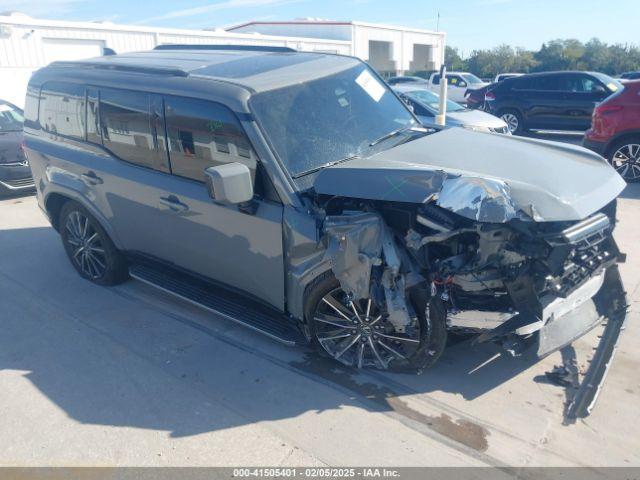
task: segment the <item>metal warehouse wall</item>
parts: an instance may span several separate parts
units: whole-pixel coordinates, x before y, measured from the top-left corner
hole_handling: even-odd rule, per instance
[[[169,29],[160,29],[99,23],[52,21],[33,19],[20,14],[14,14],[0,17],[0,97],[23,107],[27,83],[33,71],[57,60],[74,60],[102,55],[102,48],[109,47],[118,53],[153,49],[156,45],[171,43],[204,44],[233,44],[286,46],[306,51],[322,51],[350,55],[352,51],[351,43],[344,41],[288,37],[275,37],[219,31],[204,31]]]

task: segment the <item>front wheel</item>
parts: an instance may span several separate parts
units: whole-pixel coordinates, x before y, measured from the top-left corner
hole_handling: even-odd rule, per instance
[[[114,285],[124,282],[128,277],[127,262],[123,256],[116,248],[111,240],[95,218],[81,205],[70,200],[63,206],[60,216],[60,233],[65,250],[73,266],[82,277],[100,285]]]
[[[420,371],[434,365],[445,348],[447,337],[444,308],[440,302],[430,301],[422,290],[413,291],[408,295],[416,314],[404,333],[398,333],[388,319],[385,313],[381,312],[371,298],[352,302],[334,277],[327,276],[316,284],[310,293],[307,303],[306,317],[316,348],[322,353],[350,367],[386,369],[397,371]]]
[[[618,173],[628,182],[636,182],[640,181],[640,138],[636,138],[619,141],[610,149],[608,160]]]

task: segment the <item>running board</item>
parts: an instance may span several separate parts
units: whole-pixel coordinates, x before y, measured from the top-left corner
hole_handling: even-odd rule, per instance
[[[129,271],[131,277],[215,314],[267,336],[283,344],[291,346],[308,344],[306,339],[291,320],[284,315],[245,297],[237,293],[228,291],[202,280],[172,269],[158,266],[151,266],[144,264],[135,264],[130,266]]]

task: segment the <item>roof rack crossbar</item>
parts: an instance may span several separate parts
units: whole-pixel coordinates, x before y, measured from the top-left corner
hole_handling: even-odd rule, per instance
[[[165,67],[152,67],[132,65],[126,65],[113,63],[91,62],[75,62],[57,61],[50,65],[55,66],[70,67],[79,65],[99,69],[110,70],[114,70],[126,72],[141,73],[163,75],[179,76],[184,77],[189,76],[188,72],[182,69]]]
[[[205,50],[216,51],[214,50],[223,51],[245,51],[268,52],[297,52],[293,48],[281,46],[253,45],[231,45],[227,44],[223,45],[209,44],[163,44],[155,47],[154,50]]]

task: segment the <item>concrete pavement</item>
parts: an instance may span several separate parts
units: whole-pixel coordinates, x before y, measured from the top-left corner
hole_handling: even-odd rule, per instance
[[[559,352],[536,364],[524,358],[504,358],[494,345],[473,346],[464,341],[449,348],[437,367],[419,376],[350,371],[301,349],[285,347],[132,280],[115,288],[98,287],[81,279],[69,264],[56,233],[48,225],[32,197],[0,200],[0,417],[0,465],[395,465],[489,465],[544,466],[549,465],[640,466],[640,440],[634,428],[640,421],[636,406],[640,398],[638,305],[640,279],[637,213],[640,206],[640,185],[632,185],[620,199],[617,237],[629,260],[620,268],[633,305],[627,328],[595,412],[584,421],[568,425],[563,413],[570,390],[547,383],[544,373],[563,361]],[[565,355],[575,355],[579,366],[584,367],[597,340],[598,330],[576,342]]]

